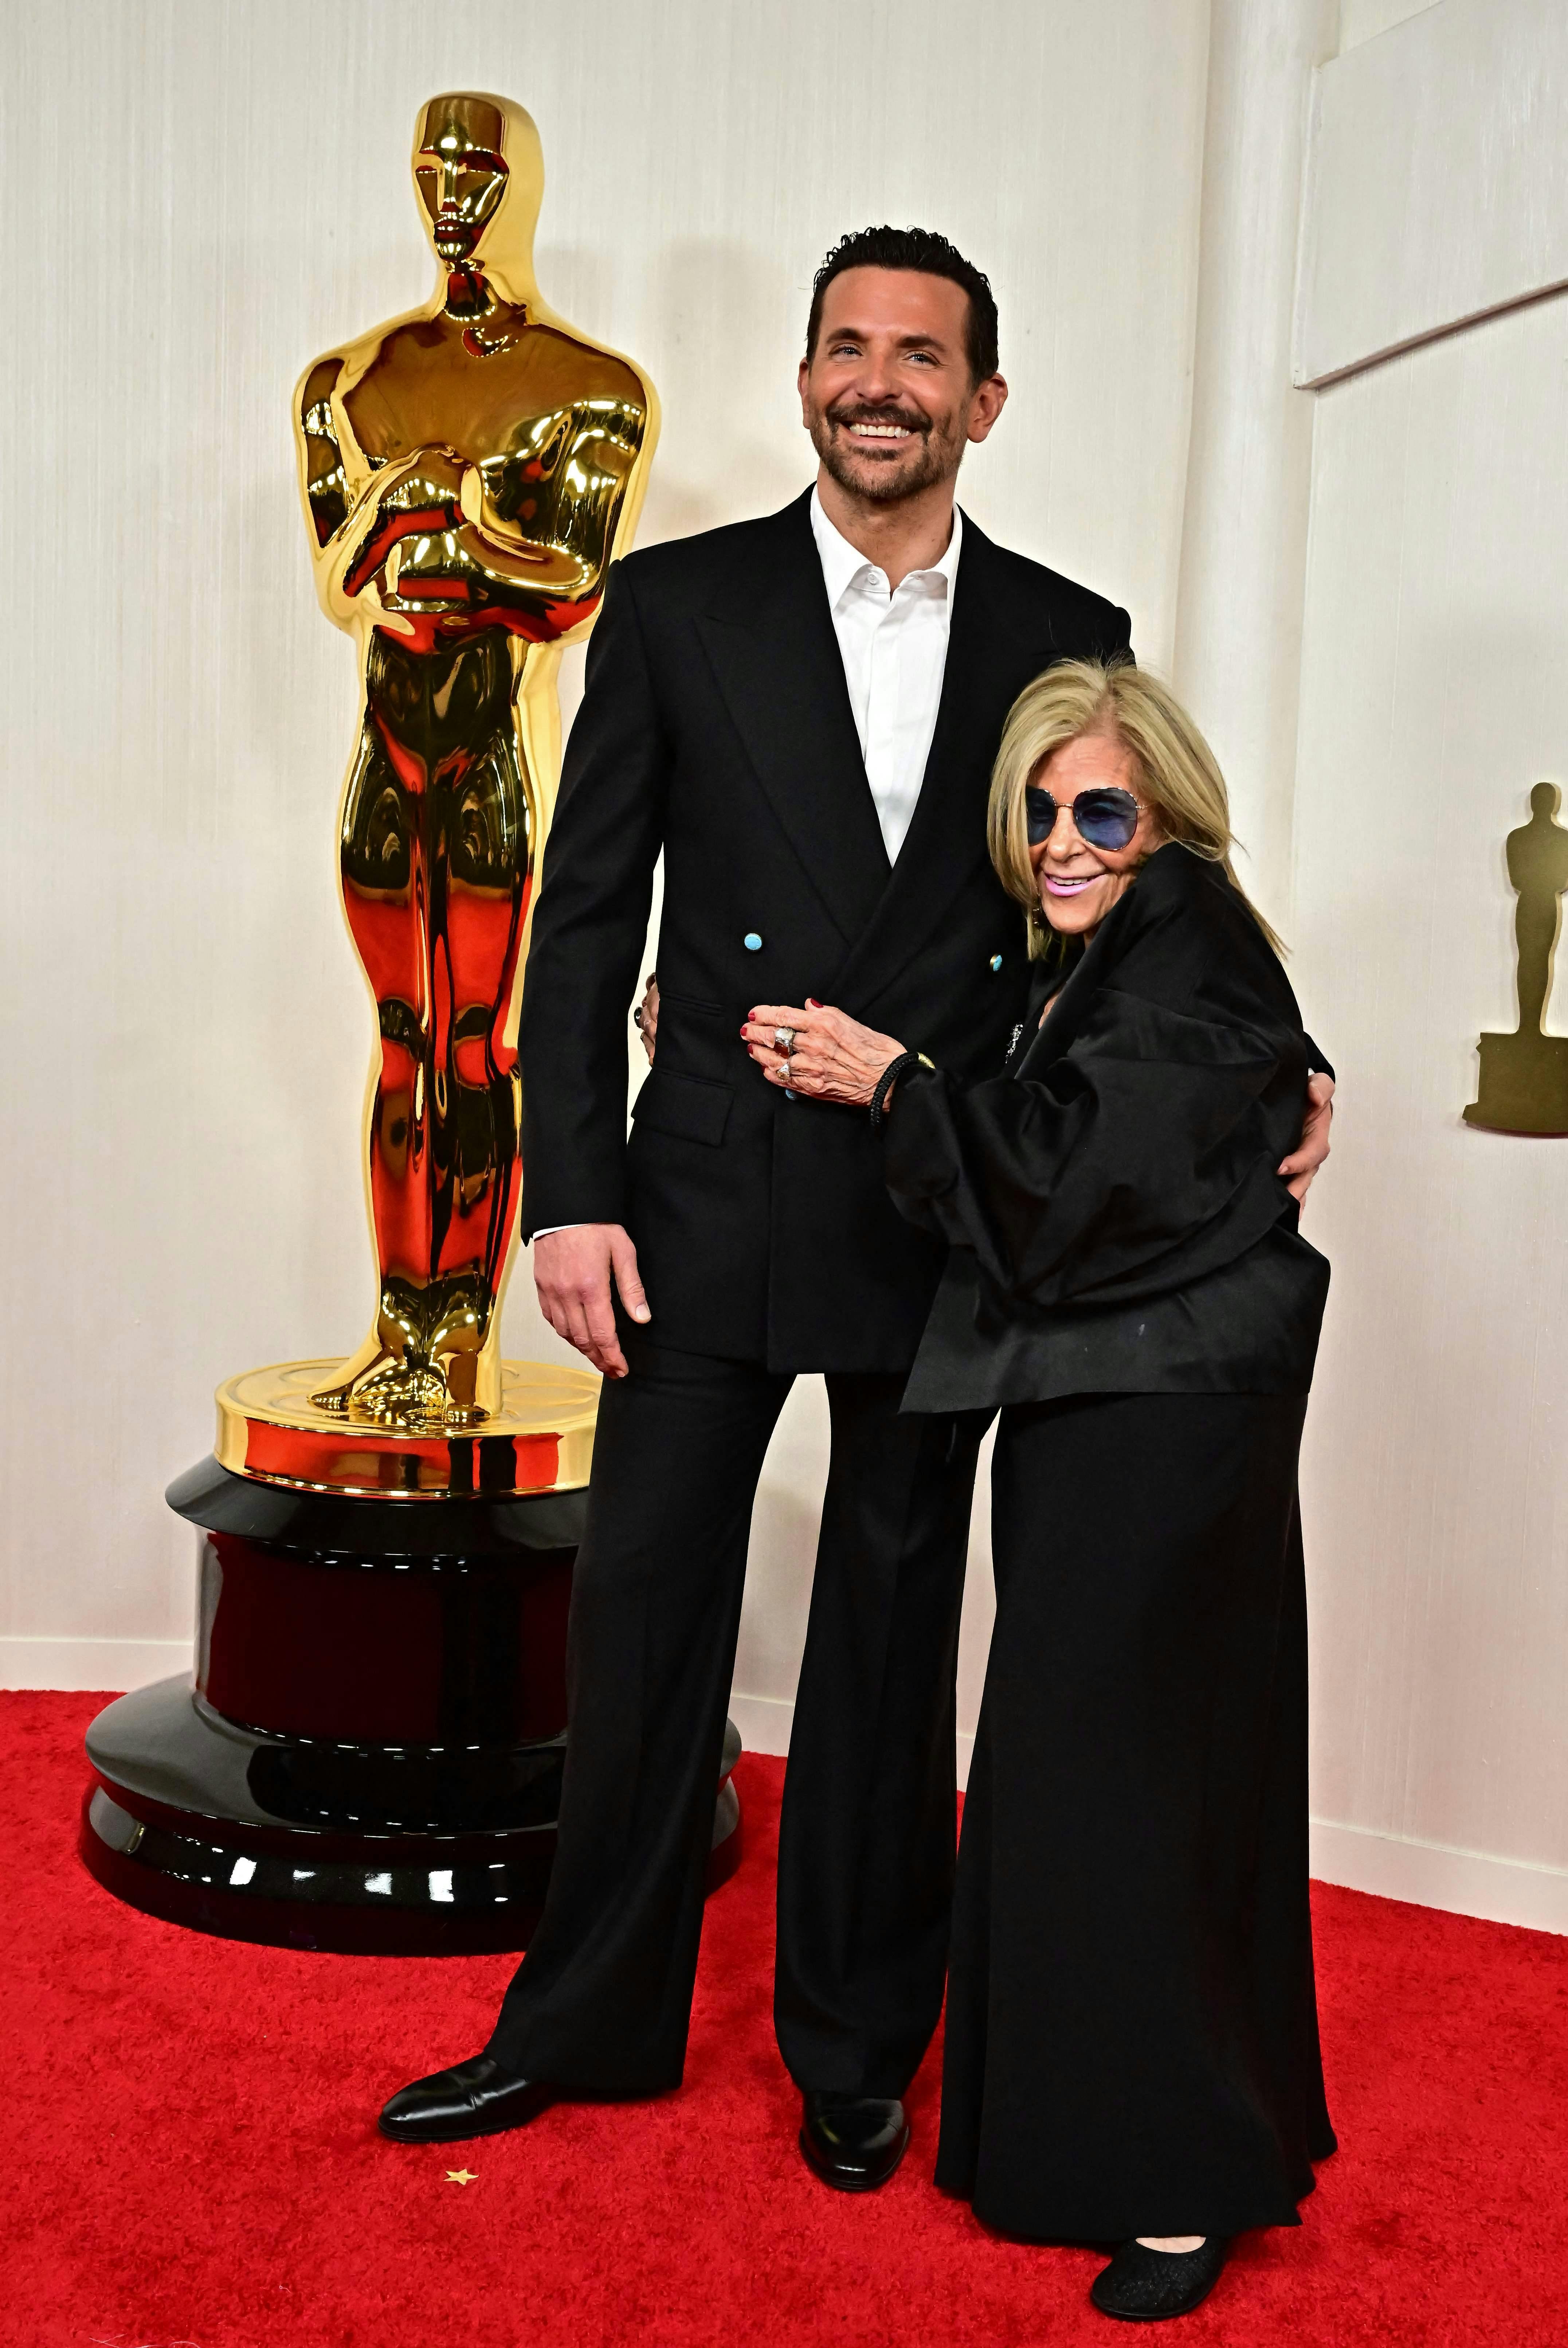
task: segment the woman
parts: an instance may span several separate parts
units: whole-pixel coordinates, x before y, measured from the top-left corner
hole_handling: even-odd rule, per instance
[[[1213,2288],[1237,2232],[1289,2223],[1334,2140],[1322,2095],[1307,1899],[1305,1593],[1296,1492],[1298,1446],[1328,1276],[1277,1169],[1302,1128],[1309,1051],[1274,937],[1234,877],[1226,791],[1207,744],[1168,691],[1142,670],[1064,663],[1031,684],[1011,711],[992,780],[989,844],[1002,881],[1026,907],[1038,983],[1004,1075],[966,1089],[897,1040],[823,1008],[760,1007],[744,1032],[753,1057],[796,1095],[869,1106],[898,1206],[952,1248],[904,1406],[932,1414],[1000,1407],[992,1483],[997,1617],[958,1857],[938,2178],[996,2228],[1030,2238],[1119,2240],[1091,2294],[1105,2313],[1145,2322],[1186,2312]]]

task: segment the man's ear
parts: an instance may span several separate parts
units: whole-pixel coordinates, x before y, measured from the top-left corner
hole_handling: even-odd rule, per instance
[[[971,443],[983,442],[989,436],[1001,412],[1009,395],[1008,383],[999,373],[985,378],[972,394],[967,436]]]
[[[807,386],[809,378],[810,366],[809,358],[803,356],[799,364],[797,374],[797,387],[801,400],[803,423],[806,420]]]

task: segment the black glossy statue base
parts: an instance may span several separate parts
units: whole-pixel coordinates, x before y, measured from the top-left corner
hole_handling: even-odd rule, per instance
[[[538,1916],[551,1865],[564,1747],[566,1608],[586,1495],[582,1490],[425,1503],[355,1499],[267,1486],[206,1462],[169,1488],[169,1504],[200,1528],[196,1680],[172,1679],[120,1698],[94,1720],[86,1743],[97,1780],[84,1803],[80,1852],[97,1880],[133,1907],[221,1936],[310,1949],[394,1953],[455,1953],[523,1948]],[[740,1804],[730,1778],[741,1741],[728,1726],[718,1791],[709,1888],[733,1872],[741,1856]]]

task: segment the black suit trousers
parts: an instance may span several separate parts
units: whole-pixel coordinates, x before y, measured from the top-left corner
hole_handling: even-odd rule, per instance
[[[508,1991],[487,2051],[522,2075],[588,2094],[636,2096],[675,2087],[682,2073],[725,1717],[731,1687],[753,1498],[767,1447],[793,1379],[757,1365],[665,1349],[623,1329],[631,1375],[603,1390],[587,1524],[574,1577],[569,1649],[569,1721],[557,1856],[543,1918]],[[938,1418],[900,1416],[901,1375],[828,1375],[832,1456],[786,1780],[780,1842],[775,2020],[784,2061],[803,2088],[898,2096],[929,2044],[942,2001],[955,1856],[954,1687],[958,1631],[977,1448],[989,1414]]]

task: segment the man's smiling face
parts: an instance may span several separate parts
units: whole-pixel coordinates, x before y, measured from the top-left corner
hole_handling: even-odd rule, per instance
[[[922,272],[866,266],[846,270],[826,286],[815,347],[798,373],[804,421],[826,472],[850,495],[878,503],[895,503],[957,473],[967,441],[985,438],[1006,394],[996,376],[977,386],[971,378],[967,345],[968,295],[957,283]]]

